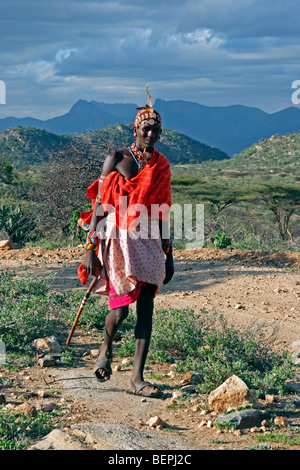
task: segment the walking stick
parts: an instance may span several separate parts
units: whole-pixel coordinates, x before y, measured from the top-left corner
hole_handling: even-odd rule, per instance
[[[95,276],[92,281],[88,289],[83,298],[79,309],[74,322],[71,330],[67,340],[66,345],[69,345],[75,329],[77,325],[79,318],[90,295],[98,279],[98,276]]]

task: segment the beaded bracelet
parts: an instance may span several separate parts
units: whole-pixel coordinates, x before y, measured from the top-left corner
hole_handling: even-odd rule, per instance
[[[96,252],[98,248],[99,243],[99,239],[96,232],[94,231],[93,231],[89,233],[87,237],[87,242],[85,246],[86,251],[87,250],[91,250]]]
[[[172,253],[173,250],[172,245],[172,240],[170,239],[166,240],[163,240],[162,243],[162,248],[165,254]]]

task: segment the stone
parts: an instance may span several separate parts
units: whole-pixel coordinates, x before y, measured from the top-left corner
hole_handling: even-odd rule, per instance
[[[191,376],[190,382],[192,383],[190,384],[196,385],[202,383],[204,381],[204,377],[203,374],[197,373],[199,372],[194,372]]]
[[[274,424],[282,427],[287,426],[288,422],[288,421],[285,417],[279,416],[277,416],[274,420]]]
[[[67,433],[59,429],[55,429],[50,433],[32,446],[27,449],[30,450],[83,450],[84,448],[80,442],[75,440],[74,436],[71,436]]]
[[[300,350],[300,340],[297,340],[293,342],[291,346],[292,350],[295,351]]]
[[[265,411],[254,409],[246,409],[240,411],[219,415],[215,420],[215,424],[227,424],[237,429],[245,429],[260,426],[262,421],[266,419],[270,415]]]
[[[299,365],[300,363],[300,349],[299,349],[294,352],[293,353],[291,356],[291,362],[296,365]]]
[[[1,240],[0,243],[0,250],[5,250],[18,249],[18,247],[15,243],[10,240]]]
[[[33,417],[37,416],[37,408],[36,410],[35,406],[31,405],[28,403],[22,403],[22,404],[16,407],[15,408],[14,410],[18,412],[20,412],[28,416]]]
[[[288,389],[292,391],[297,393],[298,395],[300,392],[300,375],[298,375],[292,379],[286,381],[285,384]]]
[[[197,392],[198,388],[197,385],[185,385],[181,387],[181,390],[184,392],[193,393]]]
[[[253,395],[245,383],[237,376],[233,375],[217,388],[210,393],[208,401],[209,403],[209,407],[215,411],[224,412],[230,407],[238,408],[238,407],[248,403],[252,405],[252,407],[256,408],[260,408],[261,406],[257,399]]]
[[[98,358],[99,354],[99,349],[91,349],[89,353],[90,353],[91,357],[96,358]]]
[[[270,395],[268,393],[265,397],[265,400],[269,403],[275,403],[276,401],[276,397],[274,395]]]
[[[191,448],[181,439],[171,433],[166,434],[157,432],[147,428],[142,430],[137,429],[130,426],[108,423],[85,422],[72,425],[70,431],[71,432],[76,429],[83,432],[85,435],[84,443],[89,444],[96,450],[123,450],[135,452],[141,450],[143,451],[148,450],[153,451],[166,450],[169,452],[181,450],[191,450]],[[84,440],[82,435],[81,440]],[[201,447],[199,450],[203,450]]]
[[[40,407],[41,411],[46,412],[51,412],[59,408],[59,407],[56,403],[52,402],[47,403],[43,404]]]
[[[40,358],[38,362],[38,365],[43,368],[46,367],[55,367],[56,365],[56,360],[53,358],[47,357],[43,357],[45,358]]]
[[[60,345],[54,335],[50,337],[41,338],[35,339],[32,343],[32,347],[38,351],[39,352],[44,352],[49,351],[53,353],[58,353],[60,354],[62,350]]]
[[[151,417],[148,421],[148,425],[151,427],[157,428],[155,427],[159,426],[164,426],[165,423],[164,422],[160,417],[156,416],[155,417]]]

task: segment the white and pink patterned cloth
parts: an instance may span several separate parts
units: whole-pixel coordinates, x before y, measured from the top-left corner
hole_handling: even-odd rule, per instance
[[[132,231],[116,228],[116,219],[114,210],[112,210],[102,222],[102,227],[97,227],[98,236],[101,240],[98,256],[103,267],[100,278],[94,289],[94,294],[100,294],[109,295],[110,305],[112,309],[135,301],[138,295],[140,287],[145,284],[157,285],[157,291],[165,279],[165,257],[161,245],[161,240],[159,230],[158,220],[147,216],[139,218],[139,224],[136,231]]]

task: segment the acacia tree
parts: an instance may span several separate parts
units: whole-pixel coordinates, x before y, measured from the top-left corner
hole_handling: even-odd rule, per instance
[[[112,142],[100,140],[100,136],[92,132],[62,148],[53,154],[47,156],[46,160],[40,171],[40,182],[38,186],[32,189],[30,196],[31,199],[39,203],[39,210],[35,215],[36,226],[40,231],[42,236],[48,236],[52,234],[62,232],[66,235],[69,234],[69,230],[70,218],[74,210],[82,211],[83,207],[88,201],[86,198],[86,190],[88,186],[100,176],[104,159],[107,154],[112,150],[113,146]]]
[[[248,195],[248,200],[252,200],[252,202],[260,201],[273,212],[280,236],[283,241],[287,241],[289,238],[293,243],[293,238],[289,228],[291,216],[300,209],[300,187],[294,184],[282,184],[275,182],[268,183],[259,183],[249,186],[246,191]]]

